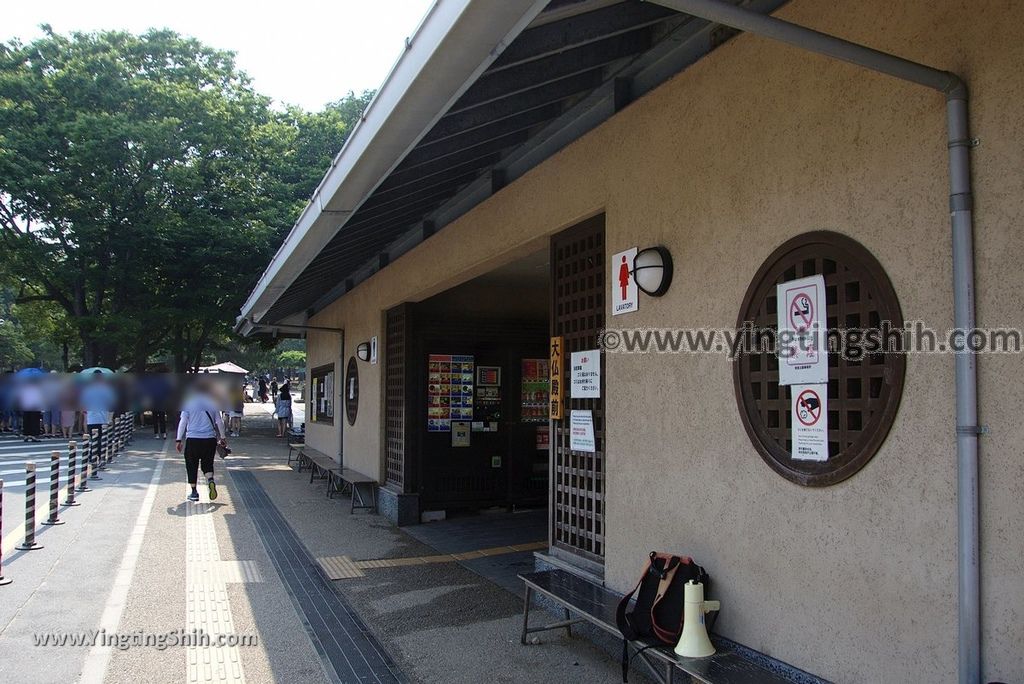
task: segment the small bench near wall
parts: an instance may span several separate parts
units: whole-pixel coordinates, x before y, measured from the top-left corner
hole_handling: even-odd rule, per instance
[[[375,479],[343,466],[332,458],[303,444],[289,443],[288,465],[293,461],[292,455],[294,450],[298,472],[302,471],[305,466],[310,469],[310,482],[319,479],[327,480],[327,498],[333,498],[335,494],[349,492],[351,496],[351,513],[358,509],[377,510],[376,494],[377,484]]]

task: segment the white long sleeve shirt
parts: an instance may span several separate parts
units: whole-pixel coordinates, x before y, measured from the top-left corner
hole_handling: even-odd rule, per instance
[[[204,395],[197,394],[187,400],[183,406],[178,424],[176,439],[180,441],[187,438],[201,439],[208,438],[214,438],[225,434],[223,420],[220,409],[212,399]],[[213,427],[216,423],[216,431]]]

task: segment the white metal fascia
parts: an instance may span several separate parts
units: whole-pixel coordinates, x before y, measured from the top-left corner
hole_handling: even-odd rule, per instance
[[[406,48],[319,185],[242,308],[238,328],[245,327],[243,321],[259,322],[273,305],[391,171],[527,25],[544,9],[549,0],[436,0],[407,44]]]

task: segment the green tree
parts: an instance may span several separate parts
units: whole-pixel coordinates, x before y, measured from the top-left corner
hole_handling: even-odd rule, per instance
[[[0,316],[0,370],[10,370],[27,363],[33,360],[33,353],[26,343],[23,333],[15,321]]]
[[[279,353],[277,361],[279,365],[284,368],[296,368],[305,366],[306,362],[306,352],[297,350],[290,350]]]
[[[14,41],[0,47],[0,236],[6,266],[32,286],[18,302],[54,301],[66,314],[81,341],[83,363],[113,366],[143,363],[152,351],[168,343],[181,364],[197,359],[216,328],[224,331],[276,242],[280,217],[272,172],[281,146],[290,134],[234,64],[233,56],[168,31],[151,31],[139,37],[119,32],[59,35],[46,28],[45,37],[27,45]]]

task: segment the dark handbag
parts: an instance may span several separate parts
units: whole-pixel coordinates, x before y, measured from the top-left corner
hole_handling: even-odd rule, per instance
[[[708,574],[690,558],[666,553],[651,552],[643,572],[635,588],[620,601],[616,614],[617,625],[623,636],[623,658],[622,662],[623,682],[627,681],[629,665],[628,643],[639,640],[675,646],[682,634],[685,590],[685,584],[691,580],[703,583],[707,593],[709,582]],[[630,603],[635,595],[637,601]]]
[[[222,459],[224,459],[233,452],[223,443],[223,439],[212,415],[208,411],[204,411],[210,421],[218,440],[216,447],[216,454]]]

